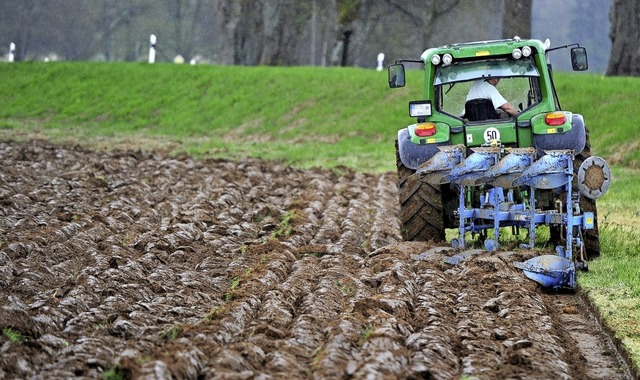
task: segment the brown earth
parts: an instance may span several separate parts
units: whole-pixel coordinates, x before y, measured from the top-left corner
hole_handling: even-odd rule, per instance
[[[427,243],[402,242],[397,215],[395,174],[364,174],[343,170],[300,170],[257,160],[238,162],[167,157],[138,151],[103,153],[33,141],[0,143],[0,329],[0,378],[98,378],[108,371],[111,378],[165,378],[268,379],[272,378],[433,379],[627,379],[633,376],[579,294],[547,294],[511,265],[532,255],[529,251],[462,251],[466,259],[454,267],[442,260],[459,252]]]

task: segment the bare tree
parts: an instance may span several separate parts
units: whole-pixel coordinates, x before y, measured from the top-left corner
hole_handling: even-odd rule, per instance
[[[288,65],[308,63],[308,53],[306,57],[298,58],[297,52],[302,48],[311,53],[310,40],[312,34],[309,30],[313,11],[313,4],[309,2],[302,2],[294,0],[259,0],[249,1],[217,0],[214,5],[218,23],[216,39],[214,43],[216,47],[216,55],[220,63],[251,65],[259,64],[266,65]],[[318,26],[316,33],[324,28]]]
[[[19,38],[19,44],[17,58],[21,59],[28,54],[31,42],[32,31],[31,24],[37,11],[39,6],[38,1],[34,0],[25,0],[23,3],[23,8],[17,17],[19,17],[18,28],[20,29]]]
[[[0,3],[0,24],[10,28],[10,33],[5,32],[13,42],[17,44],[15,60],[23,60],[29,54],[32,43],[33,31],[36,25],[35,19],[41,5],[39,0],[25,0],[21,1]]]
[[[215,16],[213,32],[211,36],[214,48],[213,56],[215,61],[222,64],[235,64],[235,44],[228,40],[235,40],[236,32],[239,27],[242,9],[241,2],[232,0],[216,0],[214,3],[214,16]]]
[[[126,44],[130,45],[130,41],[131,31],[130,26],[136,19],[144,14],[149,8],[149,4],[143,1],[131,0],[127,1],[107,0],[103,0],[103,6],[101,18],[102,20],[102,29],[101,34],[96,37],[102,40],[104,59],[108,61],[113,60],[114,50],[114,34],[121,28],[125,28]],[[125,57],[132,58],[131,51],[133,47],[128,45]]]
[[[518,36],[522,38],[531,38],[531,32],[532,0],[505,0],[503,20],[503,29],[502,38],[513,38],[514,36]]]
[[[261,41],[258,47],[259,55],[258,63],[264,65],[275,65],[284,62],[283,52],[286,48],[285,43],[286,28],[294,25],[288,25],[290,22],[291,13],[295,14],[292,8],[297,8],[297,3],[285,0],[264,0],[262,4],[261,21],[258,27],[262,30],[259,38]]]
[[[431,45],[431,39],[434,34],[435,25],[437,20],[456,9],[460,4],[460,0],[443,1],[431,0],[415,2],[409,2],[398,0],[385,0],[386,3],[405,16],[411,23],[421,33],[421,46],[427,46]]]
[[[87,60],[92,58],[99,50],[93,46],[94,41],[100,27],[97,19],[100,7],[95,7],[90,3],[82,2],[78,3],[70,1],[57,0],[55,3],[51,1],[47,2],[39,21],[48,23],[48,27],[40,32],[48,33],[45,35],[40,35],[41,42],[48,43],[65,59],[70,60]],[[44,37],[49,41],[41,41]]]
[[[298,45],[292,50],[294,56],[291,64],[306,64],[328,66],[331,56],[331,50],[334,46],[336,42],[336,37],[340,34],[338,25],[339,13],[338,0],[312,0],[310,4],[298,8],[298,15],[294,16],[297,36],[295,39]]]
[[[350,9],[342,9],[340,13],[348,15],[339,20],[340,32],[335,49],[343,54],[334,57],[334,63],[338,57],[342,65],[366,66],[372,59],[363,53],[372,41],[371,37],[375,29],[381,24],[388,25],[390,19],[395,20],[393,26],[404,32],[404,36],[398,36],[411,41],[414,45],[422,47],[428,46],[433,38],[436,21],[458,7],[461,0],[442,1],[428,0],[414,0],[410,1],[396,0],[362,0],[358,1],[342,0],[342,7],[350,6]],[[392,33],[383,34],[387,40],[391,40]]]
[[[640,52],[637,48],[637,43],[640,38],[640,5],[637,0],[614,0],[612,4],[610,12],[611,28],[610,35],[612,43],[612,48],[606,75],[636,76],[640,75]]]
[[[172,42],[174,53],[189,57],[193,56],[196,36],[196,30],[198,23],[198,19],[202,6],[202,0],[166,0],[166,9],[173,28],[172,34],[169,35]]]

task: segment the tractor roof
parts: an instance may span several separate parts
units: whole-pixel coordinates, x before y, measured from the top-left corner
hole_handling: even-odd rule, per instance
[[[530,47],[533,52],[544,52],[548,46],[540,40],[532,39],[521,39],[516,37],[512,39],[483,41],[462,43],[452,44],[428,49],[421,55],[421,59],[426,63],[430,61],[433,55],[451,54],[452,58],[472,58],[485,56],[502,55],[511,54],[514,49],[521,48],[526,46]]]

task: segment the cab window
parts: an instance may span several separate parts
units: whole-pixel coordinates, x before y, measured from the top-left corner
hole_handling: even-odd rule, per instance
[[[501,78],[496,87],[502,96],[514,107],[520,110],[526,109],[538,103],[541,99],[539,81],[539,74],[532,59],[526,59],[514,60],[505,58],[490,60],[455,63],[451,65],[437,68],[434,84],[436,89],[437,105],[439,111],[460,118],[464,118],[465,106],[470,89],[474,82],[491,78]]]

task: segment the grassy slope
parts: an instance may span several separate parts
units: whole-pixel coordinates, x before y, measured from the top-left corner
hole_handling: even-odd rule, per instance
[[[391,93],[385,86],[385,73],[356,69],[317,69],[305,67],[289,68],[123,64],[96,64],[72,63],[56,64],[30,63],[0,66],[0,103],[0,128],[24,129],[32,126],[49,136],[73,136],[81,140],[108,137],[124,140],[139,138],[170,142],[173,149],[190,153],[234,157],[249,155],[272,159],[287,158],[290,163],[300,166],[327,165],[331,166],[344,165],[371,171],[394,170],[393,141],[397,122],[410,123],[406,108],[398,106],[409,100],[407,89]]]
[[[391,90],[386,87],[386,73],[350,68],[293,68],[77,63],[22,63],[0,65],[0,138],[41,137],[51,140],[79,143],[100,148],[121,147],[156,149],[197,155],[236,158],[248,156],[282,160],[300,167],[322,166],[333,167],[342,165],[365,171],[390,171],[395,169],[393,142],[397,129],[414,121],[407,116],[407,101],[420,98],[422,80],[419,72],[410,72],[407,89]],[[590,264],[590,272],[580,274],[579,282],[597,302],[602,313],[640,362],[640,260],[640,200],[640,137],[640,117],[634,108],[640,101],[639,78],[611,78],[592,75],[557,74],[556,83],[564,108],[583,114],[590,130],[593,153],[605,157],[614,167],[614,179],[609,192],[599,203],[603,256]]]

